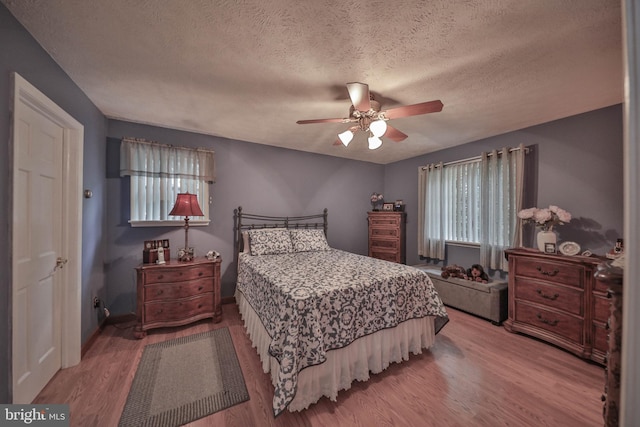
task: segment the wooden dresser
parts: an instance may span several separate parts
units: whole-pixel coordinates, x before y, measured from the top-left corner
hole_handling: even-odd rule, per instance
[[[406,264],[406,212],[375,211],[368,213],[368,255],[372,257],[394,262]]]
[[[508,318],[503,324],[506,330],[530,335],[563,348],[583,358],[589,359],[604,365],[608,348],[606,328],[610,304],[607,294],[607,285],[596,279],[594,275],[598,265],[606,259],[597,257],[567,256],[556,254],[546,254],[534,249],[518,248],[505,251],[509,261]]]
[[[608,334],[608,349],[606,357],[605,388],[602,396],[604,425],[608,427],[614,427],[619,425],[619,418],[621,379],[622,322],[623,276],[624,270],[609,263],[598,265],[596,279],[600,282],[608,285],[607,296],[610,300],[610,310],[607,324]]]
[[[142,264],[136,268],[137,272],[137,306],[136,310],[137,322],[134,332],[135,338],[143,338],[148,330],[154,328],[184,325],[205,318],[213,318],[214,323],[221,321],[222,315],[220,291],[220,269],[221,259],[209,260],[205,258],[198,258],[190,262],[169,261],[165,264]]]

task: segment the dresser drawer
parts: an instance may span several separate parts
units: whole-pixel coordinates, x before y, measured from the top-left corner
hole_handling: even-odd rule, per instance
[[[604,325],[594,324],[593,328],[594,334],[594,348],[606,354],[608,350],[608,331],[606,328],[606,324]]]
[[[579,344],[583,344],[583,327],[584,323],[583,319],[574,317],[568,314],[545,309],[541,307],[527,304],[527,303],[516,301],[516,321],[528,324],[545,330]]]
[[[180,320],[192,317],[200,314],[213,312],[214,299],[212,293],[207,293],[193,298],[177,301],[156,302],[146,303],[144,308],[145,312],[145,321],[149,323],[157,321],[168,322]]]
[[[381,226],[386,227],[395,226],[399,228],[401,223],[401,217],[398,215],[377,215],[369,217],[369,225],[372,227]]]
[[[182,282],[155,284],[148,285],[144,287],[145,301],[149,302],[150,301],[172,299],[179,299],[207,292],[213,292],[213,277],[206,277],[188,282]]]
[[[214,267],[211,263],[208,265],[203,265],[193,266],[193,268],[162,268],[146,272],[146,284],[159,283],[174,283],[179,281],[183,281],[197,279],[201,277],[213,277],[214,273],[213,271]]]
[[[393,251],[375,250],[372,248],[370,251],[370,256],[379,259],[394,262],[399,262],[398,258],[399,256],[397,252]]]
[[[601,322],[606,323],[609,317],[610,311],[610,298],[602,297],[594,295],[593,301],[594,307],[594,320]]]
[[[557,286],[548,283],[526,279],[521,277],[515,277],[515,298],[532,302],[555,308],[580,316],[584,316],[583,291],[579,289],[566,287]]]
[[[399,241],[396,239],[392,240],[386,239],[371,239],[371,249],[374,250],[384,249],[393,250],[394,252],[398,249],[399,245]]]
[[[371,227],[370,230],[370,238],[375,239],[373,238],[380,237],[392,237],[396,238],[400,236],[400,229],[398,228],[381,228]]]
[[[551,281],[571,286],[582,288],[584,287],[583,279],[584,275],[584,270],[582,266],[555,262],[548,262],[543,260],[523,258],[516,263],[515,275]]]

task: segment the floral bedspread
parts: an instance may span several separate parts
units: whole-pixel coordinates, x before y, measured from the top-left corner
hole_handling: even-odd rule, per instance
[[[444,306],[427,274],[415,268],[338,250],[332,249],[325,251],[316,251],[256,256],[240,254],[237,287],[259,316],[271,339],[269,352],[280,363],[280,371],[275,390],[273,402],[274,415],[279,415],[295,397],[298,372],[306,367],[324,363],[327,351],[347,346],[356,339],[386,328],[391,328],[409,319],[434,316],[436,333],[447,323],[448,319]]]

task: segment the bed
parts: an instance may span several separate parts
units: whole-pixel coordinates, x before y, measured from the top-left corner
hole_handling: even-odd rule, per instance
[[[371,373],[377,373],[387,368],[390,363],[408,360],[410,353],[418,354],[433,344],[436,335],[448,320],[445,308],[428,275],[416,268],[346,252],[330,247],[326,239],[328,227],[326,208],[322,214],[296,217],[275,217],[243,213],[241,206],[235,212],[235,244],[238,270],[235,297],[248,334],[261,359],[264,372],[269,373],[274,387],[273,410],[275,417],[285,410],[294,411],[304,410],[324,396],[335,401],[340,390],[348,389],[354,380],[367,381]]]

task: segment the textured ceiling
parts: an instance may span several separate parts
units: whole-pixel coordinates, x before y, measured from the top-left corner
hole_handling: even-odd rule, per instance
[[[384,164],[623,102],[623,80],[620,0],[415,0],[400,1],[312,0],[0,0],[107,117],[258,143]],[[389,123],[410,136],[399,144],[385,138],[382,148],[368,151],[365,133],[359,132],[348,148],[333,145],[337,134],[349,126],[339,123],[297,125],[296,120],[347,117],[350,104],[345,82],[366,82],[384,109],[438,99],[445,104],[442,112],[398,119]]]

